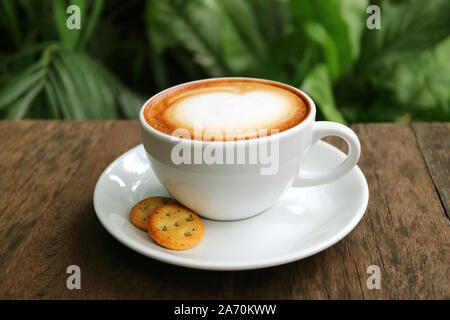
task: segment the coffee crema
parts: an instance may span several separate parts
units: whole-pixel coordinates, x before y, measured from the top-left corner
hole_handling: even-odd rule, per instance
[[[286,85],[266,80],[239,78],[221,78],[189,83],[171,88],[162,92],[149,101],[144,110],[144,116],[147,123],[155,129],[171,136],[175,130],[183,129],[189,135],[183,137],[197,140],[218,141],[251,139],[282,132],[299,124],[307,117],[310,111],[309,102],[298,92]]]

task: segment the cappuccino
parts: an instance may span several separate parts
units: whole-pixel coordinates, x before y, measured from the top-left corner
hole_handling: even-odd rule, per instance
[[[219,141],[251,139],[284,131],[295,126],[300,123],[308,116],[310,109],[307,99],[289,86],[266,80],[239,78],[220,78],[190,83],[174,87],[164,91],[156,96],[147,103],[144,112],[146,122],[155,129],[170,136],[176,130],[182,129],[189,134],[183,137],[198,140],[215,140]]]

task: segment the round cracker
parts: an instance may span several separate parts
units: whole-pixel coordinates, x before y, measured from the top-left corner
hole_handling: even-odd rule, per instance
[[[153,211],[149,218],[148,225],[148,231],[151,237],[160,245],[169,249],[176,250],[183,250],[188,249],[196,245],[200,241],[203,236],[204,230],[203,224],[199,216],[190,210],[180,205],[174,204],[167,204]]]
[[[144,231],[148,231],[148,218],[151,213],[156,209],[167,204],[176,203],[176,201],[170,198],[166,197],[157,196],[155,197],[151,197],[143,200],[139,202],[134,206],[130,212],[130,220],[134,226]]]

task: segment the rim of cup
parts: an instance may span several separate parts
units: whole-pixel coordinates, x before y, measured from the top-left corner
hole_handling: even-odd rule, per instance
[[[197,80],[187,82],[173,86],[159,92],[148,99],[141,108],[139,114],[139,119],[142,127],[157,136],[164,140],[167,140],[171,142],[187,142],[195,144],[226,143],[233,144],[249,144],[258,143],[265,140],[272,139],[275,137],[280,138],[291,135],[305,127],[309,122],[314,121],[316,114],[316,107],[313,100],[304,92],[297,88],[281,82],[259,78],[247,77],[219,77],[217,78],[208,78]],[[248,80],[254,80],[260,82],[272,83],[282,87],[287,87],[294,91],[302,97],[304,101],[308,102],[309,111],[306,117],[298,124],[284,131],[271,135],[249,139],[239,140],[213,141],[207,141],[192,139],[186,139],[170,135],[157,130],[148,123],[145,117],[144,112],[147,106],[152,100],[165,93],[178,87],[180,87],[195,83],[204,82],[226,80],[224,79],[233,80],[237,80],[241,79]]]

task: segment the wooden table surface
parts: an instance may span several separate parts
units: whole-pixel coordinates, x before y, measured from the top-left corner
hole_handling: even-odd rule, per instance
[[[361,139],[362,154],[359,164],[368,181],[370,192],[368,210],[359,225],[343,240],[326,250],[306,259],[280,266],[250,271],[228,272],[194,270],[165,264],[140,255],[120,244],[102,227],[95,214],[92,200],[95,183],[102,172],[114,158],[141,142],[138,121],[89,121],[75,122],[53,121],[0,121],[0,299],[117,299],[191,299],[195,298],[302,299],[450,299],[449,249],[450,165],[450,123],[380,124],[356,124],[351,126]],[[68,290],[66,286],[68,265],[78,265],[81,269],[81,290]],[[365,283],[370,274],[366,273],[369,265],[379,265],[381,274],[381,289],[369,290]],[[329,139],[334,144],[342,148],[343,143],[337,139]]]

